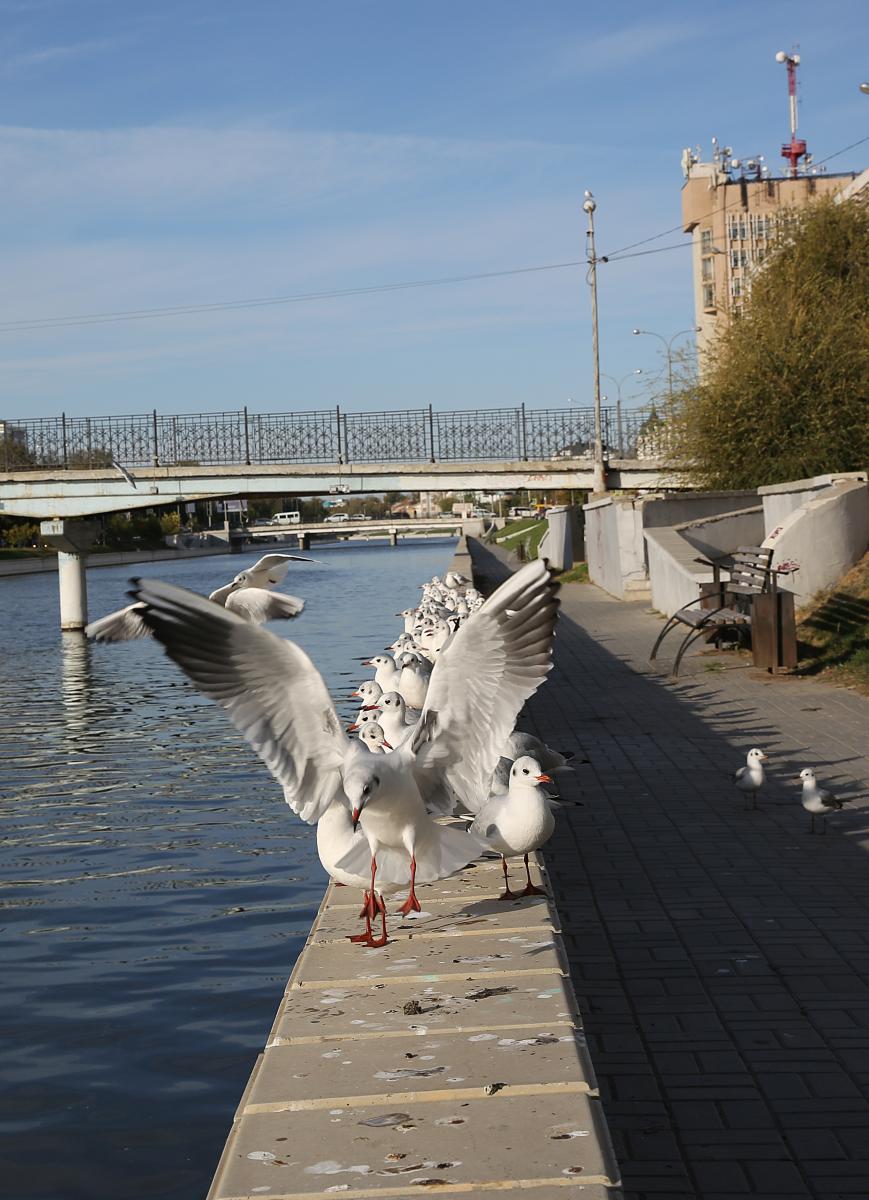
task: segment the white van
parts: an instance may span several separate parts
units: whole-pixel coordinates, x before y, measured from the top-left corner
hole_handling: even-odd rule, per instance
[[[287,512],[280,512],[274,515],[273,522],[277,524],[292,524],[296,525],[301,523],[301,513],[298,511],[291,511]]]

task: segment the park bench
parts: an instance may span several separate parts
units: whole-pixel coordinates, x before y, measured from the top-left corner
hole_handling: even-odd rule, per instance
[[[724,631],[735,631],[739,637],[750,635],[755,665],[776,669],[781,666],[792,667],[796,665],[796,648],[792,594],[777,591],[776,578],[781,572],[772,568],[773,549],[741,546],[734,554],[710,559],[698,558],[694,561],[713,569],[713,582],[702,588],[700,596],[674,613],[665,624],[652,649],[649,661],[654,661],[661,643],[670,631],[680,625],[688,630],[675,657],[672,674],[677,676],[683,655],[690,645],[702,637],[720,643]],[[728,571],[729,579],[722,579],[722,566]]]

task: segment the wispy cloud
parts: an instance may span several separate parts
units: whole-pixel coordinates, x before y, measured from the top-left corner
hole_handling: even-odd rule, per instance
[[[122,38],[87,40],[73,43],[48,45],[10,55],[0,61],[0,70],[12,71],[38,67],[58,61],[73,60],[86,56],[100,53],[117,48],[123,42]]]
[[[678,23],[641,23],[629,26],[595,37],[577,37],[560,43],[547,64],[555,73],[563,74],[609,71],[651,60],[653,56],[675,48],[700,36],[700,32],[689,20]]]

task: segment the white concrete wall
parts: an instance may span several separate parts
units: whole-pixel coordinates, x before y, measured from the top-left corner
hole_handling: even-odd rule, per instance
[[[818,592],[831,586],[864,555],[869,545],[869,484],[853,477],[822,488],[803,491],[803,502],[775,524],[762,545],[774,548],[773,566],[786,561],[797,561],[801,568],[793,575],[779,577],[779,587],[794,592],[797,606],[804,605]]]
[[[761,540],[763,515],[761,507],[708,517],[673,527],[645,529],[652,607],[668,616],[699,597],[701,584],[713,580],[713,570],[696,562],[697,557],[714,558],[733,551],[740,545],[757,545]]]
[[[586,524],[586,555],[591,581],[622,600],[649,596],[649,573],[644,532],[652,528],[676,526],[695,519],[714,519],[722,514],[733,515],[733,510],[747,510],[758,505],[755,492],[715,492],[711,493],[664,494],[654,493],[643,496],[613,496],[584,505]],[[752,520],[753,544],[757,544],[762,534],[759,513]],[[743,537],[725,550],[747,542]]]
[[[701,583],[713,581],[713,571],[694,562],[697,552],[673,527],[646,530],[645,536],[648,559],[652,607],[660,612],[670,616],[680,608],[699,597]]]
[[[855,481],[867,481],[867,472],[849,472],[851,473],[826,474],[810,478],[761,487],[757,490],[764,508],[764,528],[766,536],[770,536],[785,519],[805,502],[825,491],[837,482],[850,480]]]

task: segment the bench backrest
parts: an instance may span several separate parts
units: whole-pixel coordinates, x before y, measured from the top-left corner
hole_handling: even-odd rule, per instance
[[[771,562],[774,549],[741,546],[731,557],[732,563],[729,568],[730,580],[724,586],[726,591],[739,595],[754,595],[766,593],[770,588]]]

